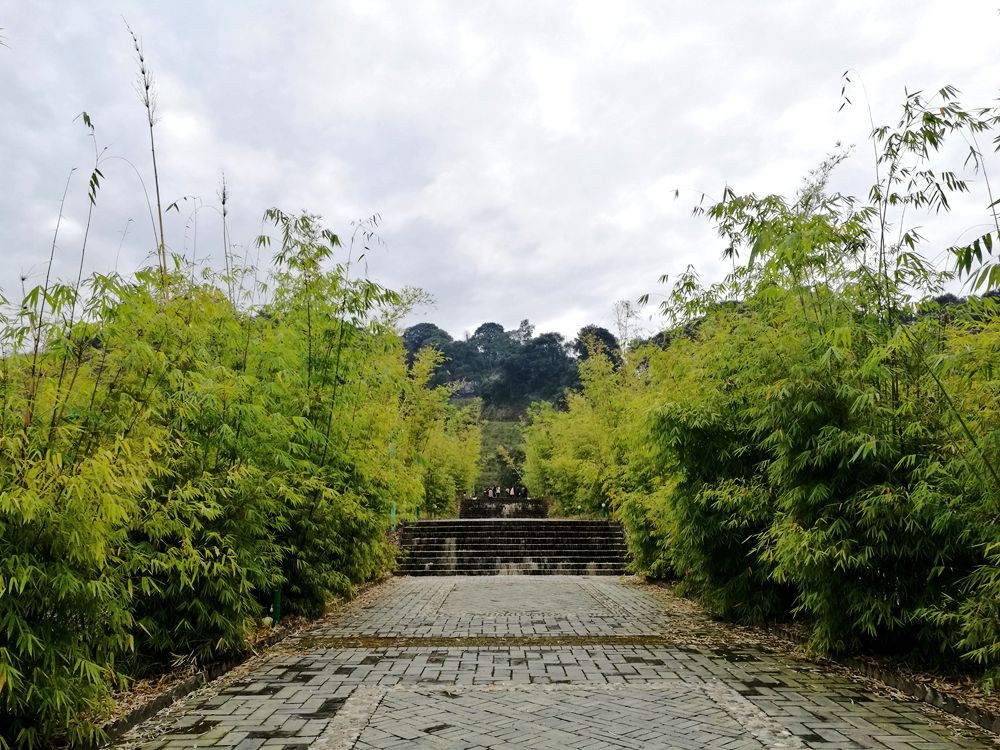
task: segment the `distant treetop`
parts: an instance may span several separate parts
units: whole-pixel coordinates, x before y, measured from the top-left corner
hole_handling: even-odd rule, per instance
[[[506,330],[497,322],[485,322],[464,340],[453,338],[449,333],[432,323],[419,323],[406,329],[401,336],[410,360],[421,348],[432,347],[441,352],[444,360],[429,385],[450,385],[458,398],[480,397],[483,401],[484,410],[490,418],[519,418],[533,401],[561,403],[565,389],[579,387],[577,360],[591,356],[587,341],[596,346],[617,366],[621,363],[620,347],[616,337],[605,328],[595,325],[584,326],[572,342],[567,342],[561,334],[552,332],[535,335],[534,326],[525,318],[516,329]]]

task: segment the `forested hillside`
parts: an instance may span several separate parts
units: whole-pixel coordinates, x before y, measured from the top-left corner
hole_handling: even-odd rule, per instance
[[[485,322],[464,339],[455,339],[447,332],[432,323],[420,323],[407,328],[403,334],[404,345],[411,359],[423,348],[433,348],[441,353],[442,361],[431,381],[435,385],[448,385],[458,399],[480,398],[486,418],[506,420],[522,417],[530,404],[540,401],[559,403],[563,398],[565,390],[579,386],[577,361],[589,356],[585,341],[595,338],[614,358],[619,356],[620,346],[614,334],[597,325],[584,326],[573,341],[566,341],[560,333],[551,332],[534,335],[534,328],[528,320],[522,320],[517,329],[506,330],[496,322]]]
[[[521,423],[532,403],[548,403],[563,409],[566,391],[580,387],[578,363],[589,356],[588,342],[599,347],[616,361],[620,358],[620,346],[615,336],[605,328],[595,325],[584,326],[573,341],[567,342],[561,334],[553,332],[534,335],[534,328],[528,320],[522,320],[518,328],[508,331],[496,322],[484,323],[464,339],[455,339],[446,331],[431,323],[418,323],[403,331],[403,342],[411,362],[425,349],[440,354],[440,363],[428,385],[447,387],[455,404],[480,404],[483,418],[481,462],[476,486],[513,486],[523,484],[521,468],[523,461]]]

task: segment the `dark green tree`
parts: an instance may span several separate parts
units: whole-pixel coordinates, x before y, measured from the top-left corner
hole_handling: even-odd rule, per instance
[[[534,335],[534,326],[530,324],[529,319],[523,319],[517,328],[509,333],[511,340],[521,345],[528,343]]]
[[[569,355],[569,347],[561,334],[552,332],[539,335],[525,344],[516,355],[504,363],[502,378],[494,395],[507,401],[526,406],[535,400],[558,401],[566,388],[578,385],[579,377],[575,361]]]
[[[432,323],[422,322],[409,327],[403,333],[402,337],[408,360],[412,362],[413,358],[420,349],[427,347],[432,347],[439,350],[443,350],[444,346],[453,341],[452,336],[446,331]]]
[[[616,369],[622,365],[621,349],[617,338],[605,328],[591,323],[581,328],[576,338],[572,343],[572,350],[580,360],[585,360],[591,355],[591,347],[596,345],[612,363]]]
[[[481,357],[484,369],[491,369],[500,365],[512,352],[516,346],[509,335],[500,324],[493,322],[487,322],[479,326],[468,341],[474,345]]]

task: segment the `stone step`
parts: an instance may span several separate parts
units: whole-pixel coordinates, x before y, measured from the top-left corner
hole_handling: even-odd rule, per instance
[[[504,550],[517,553],[536,550],[571,551],[589,551],[609,549],[620,550],[627,549],[623,539],[588,540],[572,543],[563,541],[533,540],[511,541],[500,541],[485,539],[466,539],[453,537],[442,540],[405,540],[404,548],[415,551],[437,552],[458,549],[481,549]]]
[[[446,544],[463,543],[475,543],[487,546],[559,546],[574,547],[613,544],[625,544],[623,535],[591,536],[578,536],[572,540],[561,537],[510,536],[472,535],[455,535],[450,534],[437,537],[430,536],[403,537],[407,546],[428,545],[438,546]]]
[[[478,528],[416,528],[402,527],[402,533],[412,536],[451,536],[455,535],[516,536],[545,536],[549,537],[588,536],[593,535],[597,536],[622,535],[621,529],[582,527],[557,529],[547,528],[513,527],[514,528],[498,527],[490,529]]]
[[[603,522],[562,524],[551,521],[524,519],[470,519],[457,523],[410,522],[399,527],[403,533],[419,535],[432,535],[458,533],[479,534],[540,534],[557,536],[569,534],[613,534],[622,533],[619,525]]]
[[[445,561],[455,564],[466,564],[470,562],[482,560],[491,563],[547,560],[573,562],[606,561],[624,561],[628,555],[624,553],[565,553],[541,551],[533,551],[529,553],[511,554],[501,554],[494,550],[466,553],[459,552],[434,555],[430,554],[412,555],[405,554],[399,558],[401,564],[417,563],[421,564]]]
[[[480,559],[495,561],[499,560],[512,561],[545,559],[573,561],[606,560],[625,560],[628,555],[627,550],[612,550],[608,551],[594,550],[570,551],[540,549],[536,550],[508,551],[492,549],[476,550],[456,550],[413,552],[405,551],[399,559],[403,562],[410,560],[416,561],[451,560],[464,561]]]
[[[457,548],[451,548],[416,550],[405,550],[404,556],[411,559],[429,559],[447,557],[455,557],[468,558],[483,557],[501,559],[530,559],[543,557],[565,559],[589,559],[606,558],[618,559],[627,556],[628,552],[627,548],[607,549],[583,549],[579,550],[565,549],[551,549],[543,548],[514,550],[491,548]]]
[[[400,575],[501,575],[505,574],[544,575],[623,575],[628,571],[621,562],[569,563],[561,562],[543,563],[523,562],[508,562],[499,565],[473,566],[403,566],[396,572]]]
[[[623,539],[624,535],[620,533],[578,533],[566,534],[505,532],[489,533],[467,533],[451,530],[438,533],[429,533],[425,532],[415,533],[404,532],[402,536],[407,539],[422,540],[453,539],[457,538],[468,539],[486,539],[516,542],[522,540],[555,542],[564,541]]]
[[[472,526],[429,526],[409,524],[401,527],[403,533],[415,535],[488,534],[564,536],[571,534],[592,534],[601,535],[622,533],[620,528],[615,527],[591,525],[585,526],[534,526],[527,518],[523,524],[512,524],[508,522],[493,522],[496,526],[485,526],[479,522]]]
[[[406,528],[444,528],[451,527],[460,528],[510,526],[514,527],[533,526],[549,526],[553,528],[568,528],[582,526],[618,526],[617,522],[599,518],[428,518],[418,521],[406,521]]]
[[[445,540],[427,540],[407,541],[403,543],[404,548],[412,550],[439,551],[449,549],[506,549],[511,551],[550,550],[568,551],[579,550],[626,549],[625,540],[601,540],[593,542],[587,541],[574,544],[563,542],[557,542],[526,540],[519,542],[497,542],[493,540],[474,540],[458,538],[449,538]]]
[[[599,543],[585,543],[571,544],[563,542],[553,543],[545,541],[525,540],[521,542],[495,542],[491,540],[474,540],[455,538],[450,538],[443,540],[420,540],[416,542],[406,543],[405,548],[412,551],[437,552],[456,549],[470,550],[474,549],[505,550],[512,552],[520,552],[536,550],[583,551],[611,549],[618,551],[627,549],[626,545],[623,540],[603,540]]]
[[[456,573],[464,570],[487,569],[500,570],[509,569],[538,569],[567,572],[585,572],[592,569],[625,569],[626,565],[622,560],[566,560],[554,559],[548,560],[540,558],[535,559],[493,560],[487,559],[458,561],[454,560],[448,561],[403,561],[398,569],[404,573],[412,571],[437,571],[443,574]]]
[[[543,549],[525,550],[471,549],[447,549],[443,550],[419,551],[407,551],[403,559],[424,560],[448,558],[457,559],[473,559],[482,558],[508,560],[537,559],[541,558],[575,560],[606,559],[623,559],[627,554],[627,550],[549,550]]]

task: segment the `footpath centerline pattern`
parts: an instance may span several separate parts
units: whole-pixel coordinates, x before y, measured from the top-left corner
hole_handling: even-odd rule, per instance
[[[949,719],[921,703],[891,700],[809,662],[755,648],[672,642],[671,617],[656,589],[626,579],[578,576],[454,577],[394,578],[249,668],[200,690],[125,737],[116,747],[161,750],[180,748],[293,749],[484,748],[748,748],[889,748],[893,750],[976,750],[995,747],[992,736]]]

